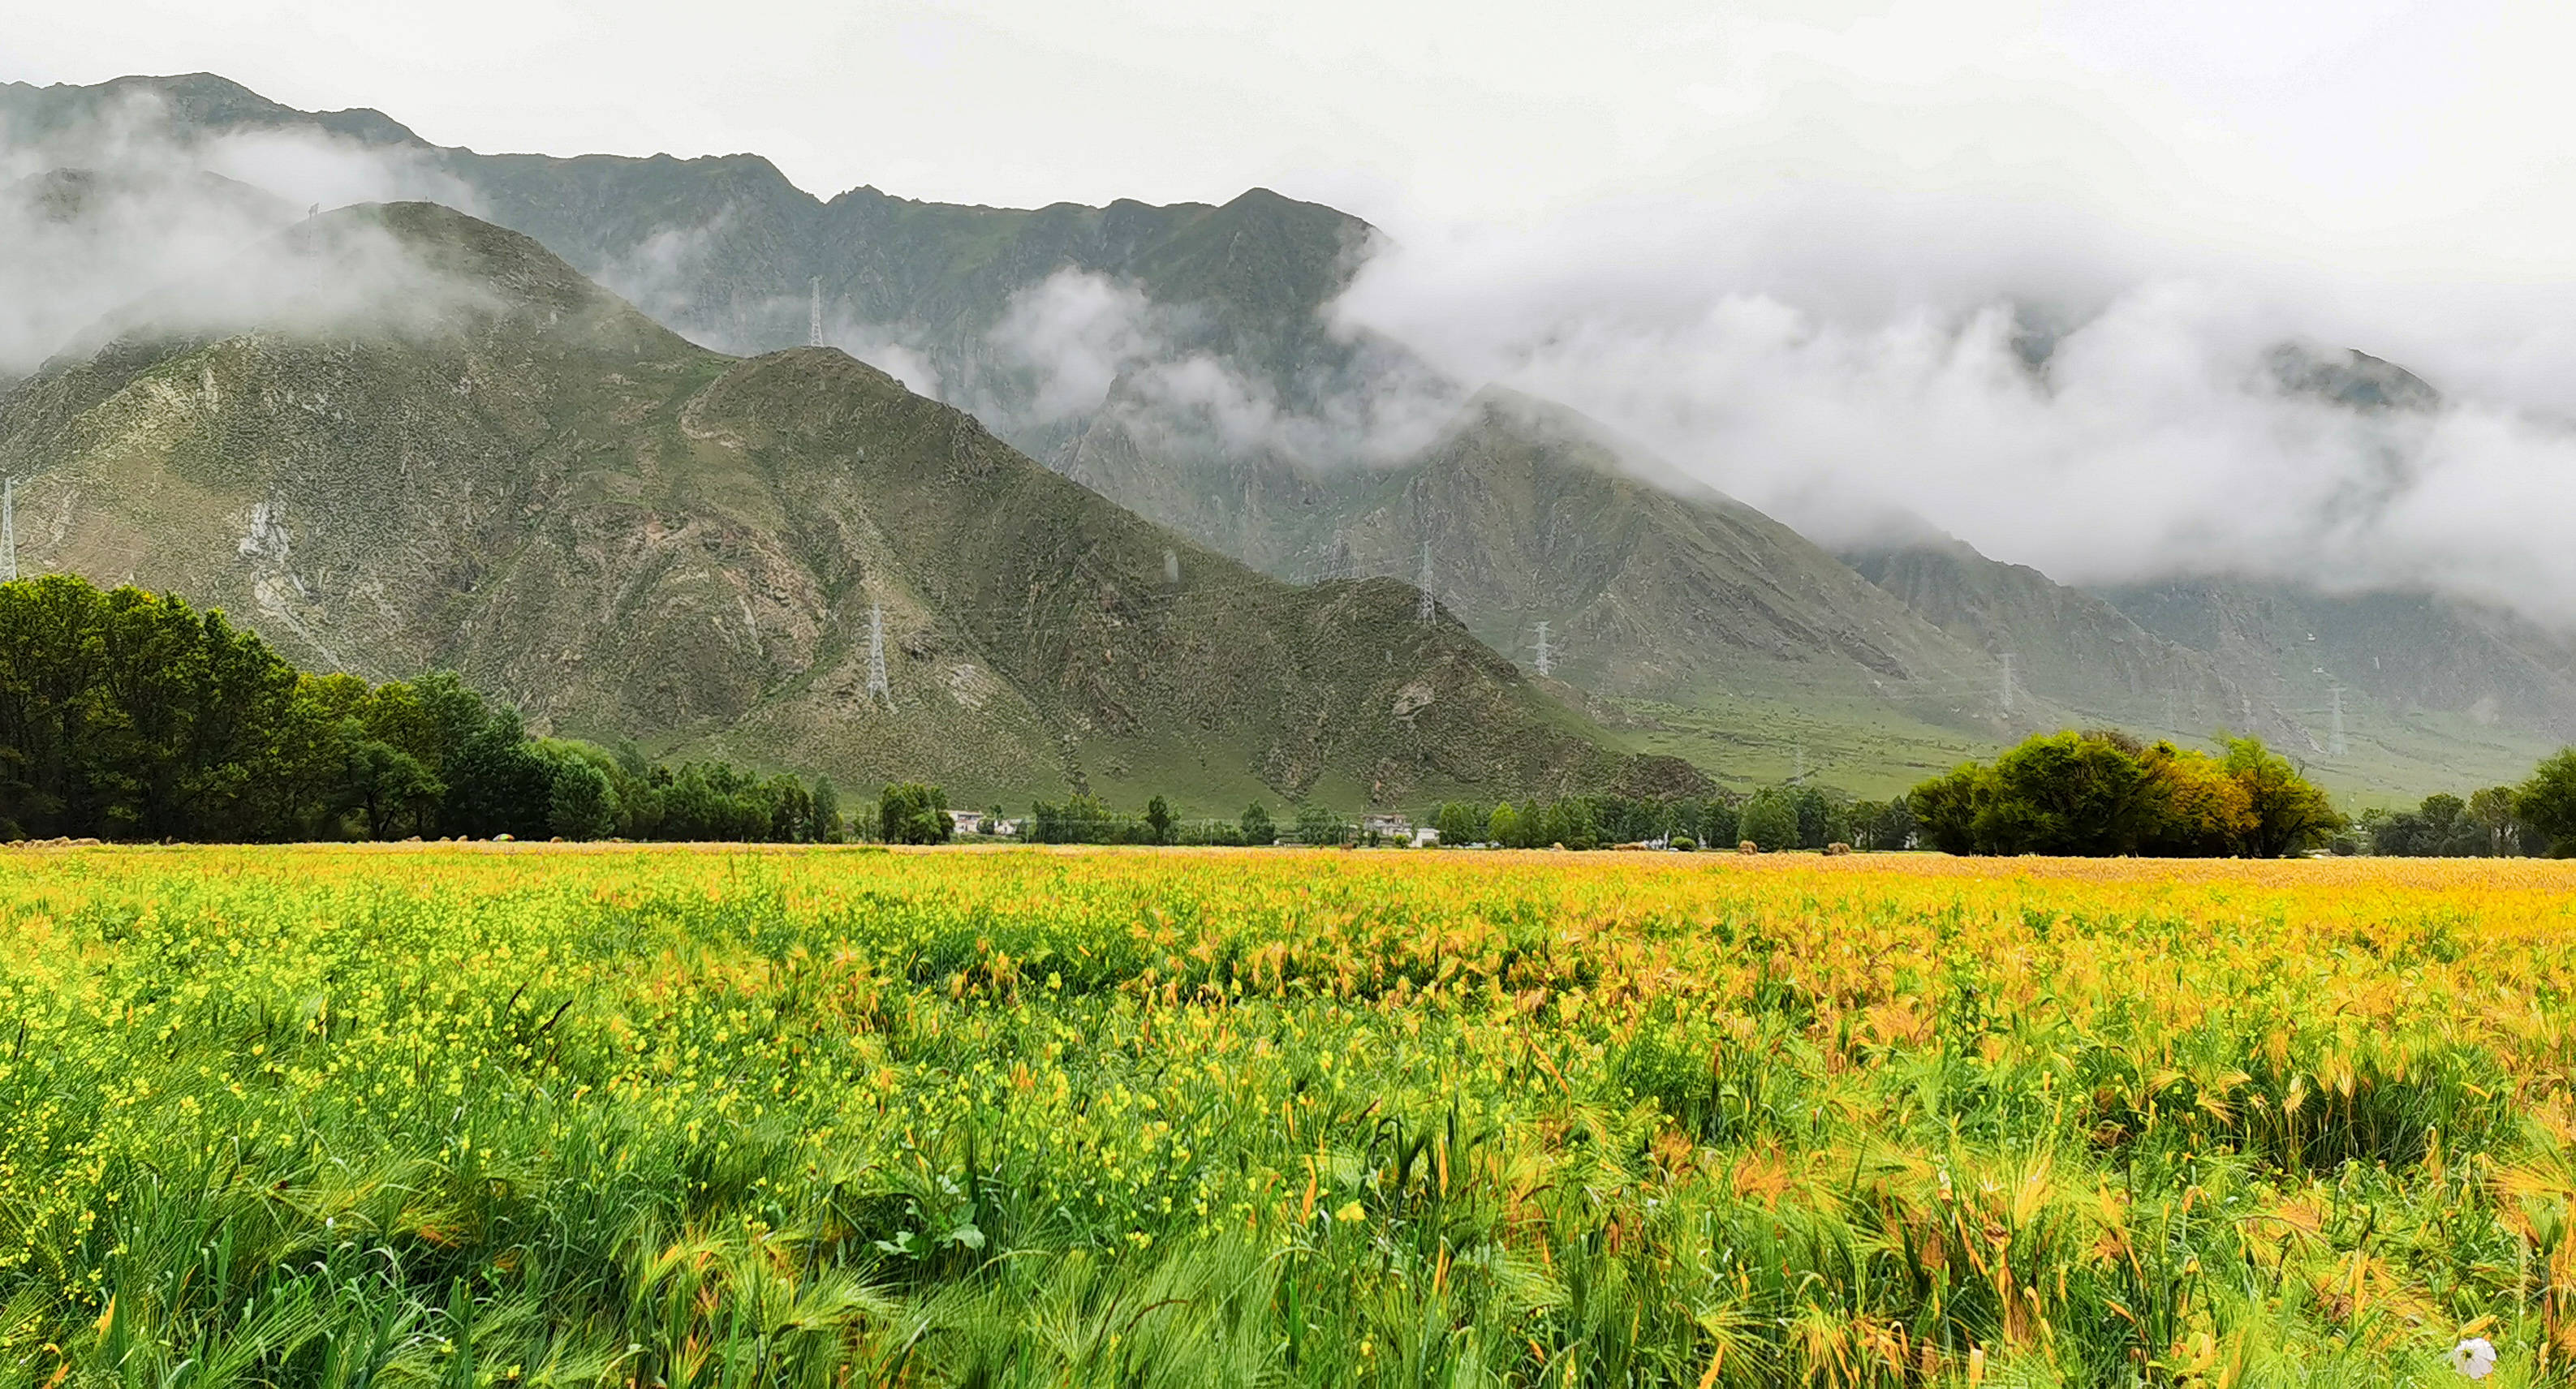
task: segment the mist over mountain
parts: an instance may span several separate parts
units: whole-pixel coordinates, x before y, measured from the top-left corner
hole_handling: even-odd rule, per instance
[[[482,154],[433,146],[376,111],[302,113],[218,78],[130,79],[93,88],[0,86],[0,168],[22,172],[14,204],[65,226],[94,227],[21,259],[31,292],[0,308],[0,382],[29,371],[150,278],[138,267],[203,265],[320,201],[412,195],[469,210],[532,237],[690,341],[732,353],[790,348],[820,337],[984,425],[1050,469],[1199,543],[1283,580],[1372,575],[1430,582],[1443,610],[1504,656],[1532,665],[1545,621],[1553,667],[1622,736],[1740,779],[1812,773],[1886,786],[2023,730],[2094,720],[2187,737],[2246,727],[2302,748],[2365,786],[2439,781],[2447,764],[2504,770],[2576,717],[2557,631],[2576,607],[2567,546],[2576,453],[2546,415],[2504,396],[2440,390],[2398,363],[2338,344],[2355,324],[2206,259],[2183,272],[2045,220],[1917,276],[1848,229],[1941,228],[1938,205],[1754,198],[1736,220],[1600,206],[1473,233],[1396,242],[1355,217],[1257,189],[1221,204],[1056,206],[1031,211],[915,202],[867,187],[817,199],[754,154],[685,159]],[[2296,624],[2179,618],[2134,596],[2203,594],[2205,612],[2349,613],[2352,632],[2431,641],[2453,659],[2448,681],[2361,681],[2269,637],[2228,643],[2191,634]],[[65,180],[159,190],[136,200],[193,240],[107,202],[64,221]]]
[[[222,270],[127,306],[89,357],[62,357],[0,400],[0,470],[18,478],[19,563],[170,589],[242,614],[304,664],[383,677],[448,665],[521,704],[541,727],[825,771],[856,785],[927,775],[970,797],[1169,791],[1216,810],[1262,795],[1368,803],[1459,791],[1498,795],[1615,784],[1694,786],[1687,766],[1638,761],[1451,623],[1416,621],[1411,593],[1392,583],[1295,588],[1251,573],[1036,466],[964,416],[827,347],[735,360],[686,343],[523,237],[433,204],[362,205],[298,222]],[[276,276],[251,306],[235,292]]]

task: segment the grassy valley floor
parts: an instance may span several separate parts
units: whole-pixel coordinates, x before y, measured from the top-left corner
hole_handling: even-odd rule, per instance
[[[2519,861],[2214,863],[1300,851],[789,850],[438,845],[275,849],[15,849],[0,870],[0,1383],[39,1385],[1082,1385],[2433,1384],[2464,1335],[2497,1344],[2496,1384],[2557,1382],[2576,1353],[2576,1115],[2567,1092],[2576,979],[2576,864]]]

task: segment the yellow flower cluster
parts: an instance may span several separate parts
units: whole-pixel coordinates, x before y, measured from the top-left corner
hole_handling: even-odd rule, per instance
[[[1119,1365],[1196,1366],[1197,1382],[1929,1383],[1994,1379],[2225,1384],[2438,1356],[2469,1334],[2533,1377],[2576,1364],[2575,865],[2519,861],[2266,863],[1114,850],[980,852],[428,845],[278,849],[61,849],[0,856],[0,1329],[0,1360],[37,1379],[244,1344],[240,1374],[363,1342],[381,1317],[386,1357],[476,1355],[529,1381],[680,1385],[802,1366],[920,1382],[1123,1382]],[[261,1319],[304,1268],[326,1268],[303,1343]]]

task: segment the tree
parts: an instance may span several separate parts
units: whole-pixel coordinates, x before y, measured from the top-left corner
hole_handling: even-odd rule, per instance
[[[2223,760],[2160,743],[2146,747],[2121,732],[2096,730],[2035,736],[2001,755],[1991,766],[1968,763],[1916,787],[1907,798],[1919,836],[1933,846],[1952,853],[2109,855],[2120,854],[2276,856],[2305,849],[2346,825],[2323,793],[2255,739],[2232,740]]]
[[[2487,856],[2500,857],[2510,855],[2517,847],[2519,824],[2515,808],[2515,793],[2510,787],[2489,787],[2473,793],[2465,807],[2467,821],[2484,836],[2484,852]]]
[[[1757,791],[1743,809],[1739,818],[1739,829],[1742,839],[1751,841],[1765,851],[1780,851],[1797,847],[1800,841],[1800,828],[1796,802],[1793,796],[1782,788],[1766,787]]]
[[[2526,827],[2550,839],[2549,853],[2558,857],[2576,857],[2576,747],[2570,747],[2537,765],[2531,777],[2516,788],[2514,804],[2516,816]]]
[[[2243,782],[2209,756],[2161,742],[2146,750],[2143,761],[2153,796],[2154,819],[2138,840],[2137,853],[2188,858],[2237,854],[2255,827],[2251,797]]]
[[[1944,853],[1963,855],[1979,852],[1976,828],[1981,806],[1994,795],[1988,770],[1974,763],[1964,763],[1943,775],[1921,783],[1906,796],[1914,811],[1920,838]]]
[[[1150,798],[1144,817],[1156,844],[1168,844],[1173,842],[1174,815],[1166,799],[1159,794]]]
[[[1300,808],[1295,831],[1298,841],[1309,846],[1343,843],[1345,835],[1345,826],[1338,816],[1323,806],[1311,804]]]
[[[917,783],[888,784],[880,798],[880,831],[887,842],[902,844],[933,844],[945,842],[950,838],[953,828],[944,791],[941,787]]]
[[[606,772],[581,757],[569,756],[558,759],[549,795],[548,828],[553,836],[568,840],[583,841],[607,838],[616,831],[618,820],[616,798]]]
[[[2227,738],[2224,766],[2246,789],[2253,818],[2252,827],[2243,844],[2250,857],[2278,858],[2301,851],[2345,825],[2345,817],[2334,810],[2324,791],[2302,777],[2288,760],[2270,752],[2258,737]]]
[[[1521,845],[1519,812],[1508,801],[1497,805],[1488,817],[1485,840],[1493,844],[1505,847],[1517,847]]]
[[[1863,802],[1852,807],[1856,847],[1885,851],[1902,850],[1911,847],[1916,833],[1916,824],[1910,801],[1906,796],[1900,795],[1885,803]]]
[[[1248,806],[1240,818],[1239,823],[1244,840],[1249,845],[1266,845],[1274,843],[1277,837],[1275,823],[1263,804],[1256,802]]]
[[[1442,803],[1435,814],[1433,825],[1443,847],[1461,847],[1485,839],[1489,816],[1480,807],[1464,802]]]
[[[364,737],[362,732],[344,739],[341,803],[359,812],[367,838],[388,840],[407,824],[416,834],[434,826],[434,816],[446,787],[409,753],[382,740]]]
[[[1991,772],[1995,792],[1975,815],[1975,834],[1982,851],[2006,854],[2112,854],[2132,852],[2151,826],[2154,798],[2134,742],[2113,734],[2065,732],[2029,739],[1997,759]]]
[[[504,708],[491,716],[446,757],[441,776],[449,788],[441,819],[445,829],[480,839],[507,833],[517,838],[543,838],[549,831],[555,766],[529,741],[517,711]]]
[[[827,776],[816,779],[811,792],[811,799],[815,842],[836,843],[843,839],[846,827],[835,786]]]
[[[1739,831],[1739,808],[1730,802],[1711,798],[1697,806],[1696,824],[1684,827],[1695,830],[1699,842],[1710,847],[1731,849],[1741,842]]]

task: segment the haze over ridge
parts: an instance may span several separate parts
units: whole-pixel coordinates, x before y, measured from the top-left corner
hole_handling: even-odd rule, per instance
[[[1096,407],[1115,378],[1161,384],[1181,408],[1215,416],[1225,448],[1303,434],[1309,456],[1381,457],[1418,446],[1474,385],[1496,380],[1579,407],[1688,471],[1832,542],[1870,539],[1888,515],[1919,517],[1992,553],[2074,581],[2132,581],[2182,573],[2243,573],[2354,588],[2427,585],[2564,621],[2576,588],[2555,527],[2576,509],[2576,457],[2548,419],[2558,405],[2505,379],[2527,369],[2495,359],[2474,371],[2428,341],[2436,366],[2394,349],[2363,313],[2322,311],[2315,270],[2284,276],[2244,257],[2045,202],[2014,208],[1974,177],[1928,192],[1768,177],[1730,203],[1629,197],[1473,227],[1417,225],[1369,259],[1330,316],[1343,332],[1374,331],[1414,349],[1434,368],[1387,390],[1287,403],[1263,398],[1261,374],[1216,372],[1202,343],[1171,341],[1170,313],[1112,276],[1077,278],[1013,307],[1021,335],[995,343],[1043,379],[1097,392],[1058,411]],[[2428,371],[2452,405],[2427,417],[2359,419],[2278,387],[2263,364],[2282,341],[2367,348]],[[1004,410],[936,368],[899,325],[835,319],[835,338],[912,383],[989,414]],[[347,185],[352,139],[375,140],[376,183],[437,195],[431,166],[385,146],[387,119],[351,111],[316,142]],[[654,260],[641,254],[606,280],[652,309]],[[678,222],[643,242],[655,255],[678,256],[705,227]],[[742,351],[778,345],[755,332],[716,344]],[[2044,370],[2028,370],[2034,340],[2052,347]],[[2514,351],[2525,358],[2554,350],[2527,335]],[[783,301],[772,317],[802,326]]]

